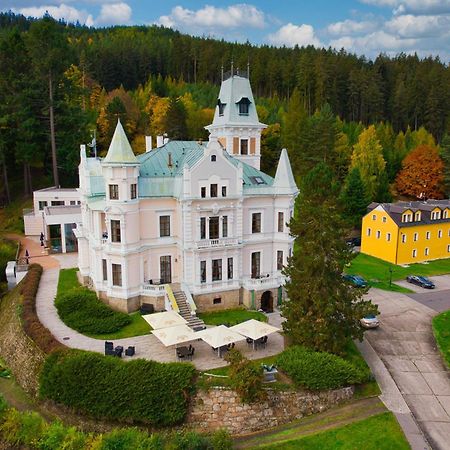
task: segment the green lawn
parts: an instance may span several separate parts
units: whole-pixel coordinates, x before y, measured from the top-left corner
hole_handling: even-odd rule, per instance
[[[231,309],[212,312],[199,313],[198,316],[208,325],[216,325],[227,324],[230,326],[232,326],[250,319],[255,319],[263,322],[267,322],[267,316],[261,312],[243,309],[242,307],[237,309]]]
[[[432,261],[426,264],[412,264],[408,267],[403,267],[386,262],[377,258],[360,253],[357,257],[353,259],[349,267],[345,271],[350,274],[356,274],[361,276],[367,280],[370,285],[381,289],[407,293],[412,291],[404,288],[393,283],[389,285],[390,277],[390,269],[392,269],[392,281],[402,280],[411,274],[428,276],[439,275],[450,273],[450,258],[440,260]]]
[[[394,415],[390,412],[386,412],[348,425],[292,440],[287,441],[283,440],[283,435],[277,436],[276,434],[272,436],[272,444],[255,447],[258,448],[284,450],[321,450],[328,449],[351,450],[357,449],[372,450],[403,450],[411,449]]]
[[[432,322],[433,326],[433,331],[440,350],[448,366],[450,367],[450,311],[446,311],[434,317]]]
[[[97,339],[108,340],[125,338],[149,334],[152,329],[148,323],[144,320],[139,312],[130,313],[131,323],[114,333],[104,334],[86,334],[89,336]],[[60,272],[57,290],[57,295],[64,293],[73,288],[79,287],[80,285],[77,278],[77,268],[72,269],[62,269]]]

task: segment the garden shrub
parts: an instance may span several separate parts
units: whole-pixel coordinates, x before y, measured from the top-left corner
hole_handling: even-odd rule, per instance
[[[86,288],[80,287],[71,289],[67,292],[57,296],[55,303],[58,313],[60,317],[66,325],[82,333],[95,334],[104,334],[117,332],[127,325],[131,323],[132,319],[127,314],[113,310],[98,299],[95,293]]]
[[[106,357],[97,353],[74,350],[53,352],[46,360],[40,378],[40,391],[41,397],[49,399],[90,415],[97,418],[105,418],[146,423],[161,426],[178,424],[183,421],[187,411],[189,396],[194,385],[195,368],[189,363],[162,363],[140,359],[128,362],[112,357]]]
[[[34,341],[43,352],[49,353],[56,349],[64,347],[61,343],[56,340],[50,332],[40,321],[37,315],[36,308],[36,296],[43,270],[41,266],[37,264],[31,264],[27,274],[21,283],[20,288],[23,300],[22,301],[22,311],[21,316],[25,333]]]
[[[244,357],[238,350],[233,349],[229,351],[225,358],[230,364],[229,376],[231,388],[236,391],[244,403],[250,403],[262,399],[265,393],[262,388],[263,376],[261,369],[253,362]]]
[[[332,389],[361,382],[360,375],[360,371],[347,361],[340,357],[326,352],[316,352],[300,346],[293,346],[288,348],[278,355],[277,360],[277,364],[294,382],[298,386],[313,390]]]
[[[86,446],[86,435],[78,430],[74,427],[66,427],[60,421],[55,421],[46,427],[39,440],[36,447],[40,450],[57,450],[61,449],[68,450],[85,450]]]
[[[34,412],[24,412],[22,413],[14,409],[8,409],[2,417],[2,422],[0,426],[0,436],[9,444],[15,446],[24,445],[35,448],[46,425],[45,422],[40,415]]]

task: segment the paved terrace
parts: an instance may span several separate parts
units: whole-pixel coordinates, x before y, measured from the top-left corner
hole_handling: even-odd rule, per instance
[[[43,266],[44,270],[36,298],[36,307],[38,316],[40,320],[58,340],[68,347],[104,353],[104,340],[94,339],[81,334],[65,325],[61,320],[54,305],[60,269],[76,267],[77,261],[77,254],[44,255],[37,239],[14,236],[14,238],[21,240],[23,252],[28,249],[30,256],[30,262],[36,262]],[[177,362],[175,347],[165,347],[153,334],[114,340],[114,345],[121,345],[125,348],[129,346],[136,346],[136,354],[133,358],[143,358],[160,362]],[[196,349],[192,363],[200,370],[206,370],[227,365],[225,361],[217,356],[217,352],[213,352],[210,346],[200,340],[191,342]],[[267,347],[256,351],[244,341],[236,343],[236,347],[249,359],[256,359],[274,355],[280,353],[284,348],[284,338],[278,333],[270,334]],[[281,328],[281,318],[279,312],[268,314],[269,323]],[[132,359],[125,356],[124,359]]]

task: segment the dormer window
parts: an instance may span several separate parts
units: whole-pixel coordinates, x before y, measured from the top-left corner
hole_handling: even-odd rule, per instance
[[[236,103],[238,104],[239,114],[240,115],[248,116],[249,112],[249,104],[251,103],[249,99],[247,97],[243,97]]]
[[[415,216],[414,220],[417,221],[421,221],[421,211],[417,211],[415,212]]]
[[[438,208],[433,211],[432,211],[431,215],[431,219],[434,220],[439,220],[441,217],[441,210]]]
[[[217,104],[219,112],[219,116],[223,116],[224,115],[224,111],[226,104],[221,102],[219,98]]]
[[[411,211],[407,211],[402,214],[402,222],[412,222],[413,220],[413,215]]]
[[[449,218],[449,210],[447,209],[445,209],[443,213],[442,218],[445,219]]]
[[[211,162],[216,162],[216,155],[211,155]]]

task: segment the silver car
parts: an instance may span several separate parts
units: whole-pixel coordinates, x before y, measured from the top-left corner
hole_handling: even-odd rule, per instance
[[[360,319],[361,326],[367,329],[372,328],[377,328],[380,324],[379,320],[375,315],[371,314],[370,315],[363,317],[365,318]]]

